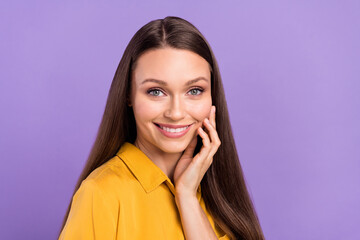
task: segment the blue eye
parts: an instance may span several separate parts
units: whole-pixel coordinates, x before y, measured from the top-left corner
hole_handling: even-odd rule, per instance
[[[159,95],[163,92],[161,90],[157,89],[151,89],[147,91],[148,94],[154,96],[161,96]]]
[[[194,88],[189,91],[189,92],[194,93],[190,95],[200,95],[204,90],[200,88]],[[196,94],[197,93],[199,94]]]

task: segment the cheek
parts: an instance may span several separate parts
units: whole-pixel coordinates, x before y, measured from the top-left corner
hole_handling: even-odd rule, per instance
[[[161,113],[162,108],[159,104],[155,104],[152,102],[144,98],[145,97],[137,96],[139,97],[135,97],[133,107],[134,114],[137,121],[145,121],[153,119],[153,118]]]
[[[187,108],[189,113],[190,114],[191,114],[193,118],[194,118],[200,122],[201,121],[207,117],[209,117],[212,104],[211,99],[208,99],[210,100],[200,102],[195,104],[189,104]]]

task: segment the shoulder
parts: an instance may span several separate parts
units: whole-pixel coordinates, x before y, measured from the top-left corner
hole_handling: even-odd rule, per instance
[[[129,186],[129,183],[135,179],[127,167],[123,162],[118,156],[115,156],[91,172],[82,182],[79,188],[78,192],[85,192],[97,195],[101,194],[105,197],[117,199],[119,198],[122,191]]]

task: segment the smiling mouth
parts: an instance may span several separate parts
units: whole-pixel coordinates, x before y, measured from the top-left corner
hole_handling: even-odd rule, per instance
[[[181,127],[169,127],[161,125],[157,123],[153,123],[157,126],[163,130],[170,133],[179,133],[184,131],[192,125],[193,124],[187,125],[178,125]],[[170,125],[173,126],[177,126],[175,125]]]

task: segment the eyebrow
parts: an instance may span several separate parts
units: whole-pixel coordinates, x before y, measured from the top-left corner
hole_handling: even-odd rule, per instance
[[[165,86],[169,85],[165,81],[151,78],[147,79],[145,79],[141,84],[141,85],[147,82],[154,82],[164,86]],[[204,77],[198,77],[194,79],[188,81],[185,85],[188,86],[201,80],[203,80],[207,82],[210,82]]]

